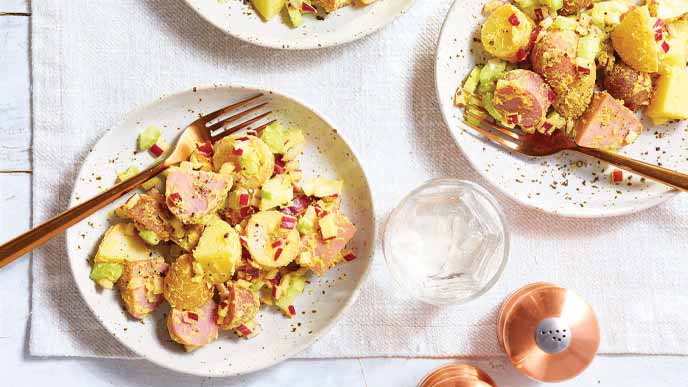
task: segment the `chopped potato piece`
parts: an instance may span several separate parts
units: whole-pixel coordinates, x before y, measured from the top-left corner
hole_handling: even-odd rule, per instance
[[[138,261],[150,259],[159,256],[149,249],[145,242],[140,238],[133,224],[117,224],[110,227],[105,234],[99,246],[93,262],[99,263],[103,262],[120,263],[127,261]]]
[[[661,124],[673,119],[688,119],[688,74],[684,68],[678,68],[665,74],[660,75],[646,112],[647,116],[651,118],[655,124]]]
[[[659,64],[658,51],[652,22],[647,6],[638,7],[628,13],[623,19],[620,24],[615,27],[611,34],[612,43],[614,48],[626,64],[638,71],[653,73],[658,72]]]

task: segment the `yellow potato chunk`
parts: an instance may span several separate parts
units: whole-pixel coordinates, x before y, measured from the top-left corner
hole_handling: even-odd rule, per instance
[[[658,48],[655,39],[655,34],[652,21],[647,6],[642,6],[630,11],[614,29],[611,34],[611,38],[613,46],[616,51],[626,64],[637,71],[653,73],[657,72],[659,67]]]
[[[238,134],[226,137],[214,144],[213,165],[216,171],[221,171],[224,165],[229,162],[232,166],[232,176],[236,185],[242,187],[249,189],[259,188],[262,184],[272,176],[274,169],[274,156],[269,147],[259,137]]]
[[[300,237],[294,223],[293,228],[287,228],[292,227],[289,222],[289,217],[277,211],[264,211],[256,214],[249,218],[246,229],[247,246],[250,253],[256,263],[266,268],[273,268],[285,266],[294,260],[299,252],[300,246]]]
[[[251,0],[253,6],[261,17],[266,21],[270,20],[276,16],[286,4],[286,0]]]
[[[688,74],[685,68],[681,67],[660,76],[657,83],[649,105],[645,111],[648,117],[652,119],[655,124],[660,124],[672,119],[688,119]]]
[[[139,237],[133,224],[117,224],[110,227],[105,234],[98,248],[94,261],[95,263],[109,262],[113,263],[132,262],[146,260],[159,257],[159,255],[152,252],[143,240]]]
[[[668,33],[665,33],[664,37],[668,45],[669,49],[666,53],[662,50],[658,50],[660,58],[660,64],[659,73],[667,73],[678,67],[685,67],[686,62],[688,59],[688,20],[680,19],[667,24]]]
[[[179,257],[171,266],[164,280],[163,293],[164,297],[174,309],[191,310],[195,310],[199,308],[212,298],[213,293],[210,286],[202,274],[195,272],[193,267],[194,261],[190,253]]]
[[[652,16],[662,19],[670,19],[682,16],[683,15],[688,12],[688,1],[684,0],[647,0],[646,2]]]
[[[525,58],[525,54],[530,41],[530,38],[534,25],[533,21],[525,14],[517,8],[509,4],[505,4],[496,9],[486,20],[481,29],[481,41],[487,52],[498,58],[514,63]]]
[[[203,267],[203,273],[208,281],[213,284],[222,283],[228,281],[233,274],[237,263],[241,258],[241,253],[242,249],[239,236],[235,230],[227,223],[216,217],[207,224],[193,253],[195,259]]]

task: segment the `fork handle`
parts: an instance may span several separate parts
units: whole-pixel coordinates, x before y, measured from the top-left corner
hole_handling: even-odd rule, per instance
[[[688,191],[688,175],[630,158],[623,156],[619,154],[603,150],[583,147],[578,147],[574,150],[587,155],[592,156],[629,171],[670,186],[683,191]]]
[[[135,176],[120,183],[92,198],[50,219],[36,227],[0,246],[0,269],[27,253],[40,246],[58,234],[141,185],[142,183],[155,176],[166,169],[167,165],[161,161]]]

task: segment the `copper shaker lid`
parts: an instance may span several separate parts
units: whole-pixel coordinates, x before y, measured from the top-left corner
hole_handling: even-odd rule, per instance
[[[551,284],[538,283],[525,286],[517,291],[505,301],[499,312],[497,332],[500,345],[516,368],[530,378],[544,382],[559,382],[575,377],[591,363],[598,349],[600,340],[599,325],[593,310],[582,298],[573,292]]]
[[[418,387],[495,387],[497,386],[490,376],[480,369],[476,367],[466,364],[453,363],[437,368],[429,374],[419,383]]]

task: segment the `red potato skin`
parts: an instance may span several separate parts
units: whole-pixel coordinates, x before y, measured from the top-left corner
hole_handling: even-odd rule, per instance
[[[616,61],[613,67],[609,70],[605,71],[604,85],[604,89],[608,91],[610,95],[617,99],[623,100],[625,105],[633,111],[637,111],[643,106],[648,104],[652,93],[652,80],[650,74],[637,71],[620,61]]]
[[[550,98],[552,95],[552,91],[539,74],[528,70],[518,69],[507,72],[502,80],[498,81],[495,91],[493,101],[496,109],[505,118],[516,114],[518,118],[517,121],[520,126],[524,128],[534,128],[540,126],[545,120],[547,111],[551,105]]]
[[[588,106],[593,94],[596,77],[596,72],[593,67],[588,74],[581,72],[575,62],[577,48],[579,37],[574,31],[567,31],[551,30],[544,34],[541,39],[536,42],[531,52],[531,63],[534,71],[541,75],[550,86],[556,95],[553,102],[554,109],[564,117],[575,119],[581,116]]]
[[[638,135],[642,132],[642,125],[634,114],[619,101],[613,98],[608,92],[604,91],[595,94],[589,107],[583,115],[576,123],[576,132],[575,141],[578,145],[586,147],[604,149],[615,149],[627,144],[626,138],[631,131]]]
[[[590,6],[594,2],[591,0],[563,0],[563,7],[559,11],[560,14],[566,16],[575,15],[580,11],[584,10]]]

